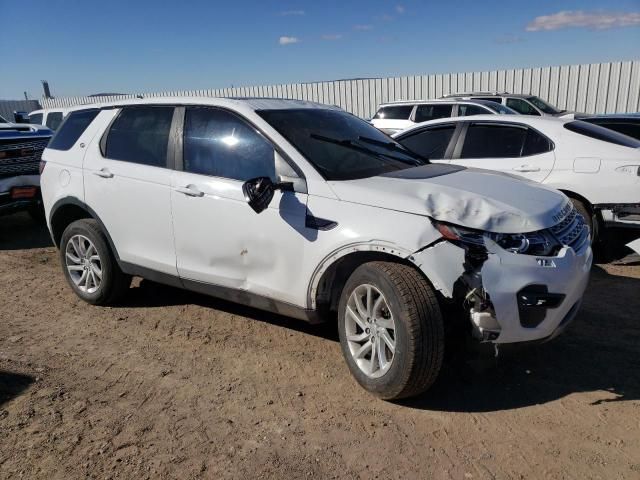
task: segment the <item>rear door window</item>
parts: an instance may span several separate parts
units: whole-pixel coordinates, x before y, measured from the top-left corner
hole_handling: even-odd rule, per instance
[[[274,149],[270,142],[253,127],[236,115],[220,109],[211,108],[189,107],[186,111],[183,149],[184,153],[183,159],[184,171],[194,173],[243,181],[258,177],[266,176],[275,181],[275,162]]]
[[[516,98],[507,98],[506,105],[514,110],[519,113],[525,115],[535,115],[539,116],[540,114],[531,104],[524,100]]]
[[[158,167],[167,167],[167,152],[174,107],[170,106],[137,106],[123,108],[109,130],[106,141],[105,156],[110,159],[124,161]]]
[[[415,122],[419,123],[440,118],[447,118],[452,116],[452,110],[453,104],[438,104],[434,105],[418,105],[415,116]]]
[[[398,106],[389,106],[381,107],[373,118],[374,119],[405,120],[408,120],[410,116],[413,109],[413,105],[402,105]]]
[[[458,104],[458,116],[469,116],[483,114],[490,114],[493,113],[484,108],[476,105],[464,104]]]
[[[76,111],[69,114],[61,126],[48,144],[47,148],[66,151],[71,148],[100,111],[96,109],[90,110]]]
[[[528,129],[519,127],[494,124],[471,124],[468,128],[461,153],[460,158],[464,159],[477,158],[505,158],[520,157],[522,153],[527,135]]]
[[[62,122],[63,118],[63,116],[62,112],[51,112],[47,114],[46,122],[46,126],[49,128],[54,131],[58,129],[58,128]]]
[[[444,159],[446,151],[455,131],[455,125],[450,124],[428,128],[417,133],[401,139],[399,142],[410,150],[428,159]]]

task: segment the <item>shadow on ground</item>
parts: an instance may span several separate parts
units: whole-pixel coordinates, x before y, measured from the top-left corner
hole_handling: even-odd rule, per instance
[[[21,374],[8,372],[0,370],[0,406],[4,405],[5,403],[18,396],[22,393],[34,382],[34,378],[30,376]]]
[[[53,246],[51,238],[44,222],[38,223],[33,220],[27,213],[22,212],[6,216],[0,216],[0,250],[12,250],[42,248],[46,247]]]

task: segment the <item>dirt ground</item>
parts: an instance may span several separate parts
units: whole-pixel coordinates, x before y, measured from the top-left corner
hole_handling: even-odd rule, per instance
[[[448,362],[436,386],[421,398],[394,404],[374,399],[354,383],[342,358],[336,334],[332,326],[316,326],[143,281],[136,281],[123,307],[96,308],[79,301],[67,286],[46,231],[19,214],[0,221],[0,478],[38,479],[253,478],[508,479],[535,478],[570,479],[639,479],[640,471],[640,263],[595,265],[584,305],[575,323],[564,335],[550,343],[510,352],[500,358],[480,357]]]

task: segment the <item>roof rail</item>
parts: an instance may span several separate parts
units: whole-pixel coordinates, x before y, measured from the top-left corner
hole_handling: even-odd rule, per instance
[[[462,92],[452,93],[444,95],[439,98],[447,98],[464,96],[489,95],[507,95],[511,92],[502,91],[504,92],[496,91],[481,91],[479,92]]]

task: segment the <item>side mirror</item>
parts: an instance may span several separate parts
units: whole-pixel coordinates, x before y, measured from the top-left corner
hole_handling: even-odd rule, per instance
[[[289,191],[293,191],[293,182],[281,182],[275,183],[268,177],[256,177],[245,182],[242,187],[243,193],[248,204],[256,213],[260,213],[267,208],[272,200],[276,190]]]
[[[14,119],[15,123],[20,124],[26,124],[30,123],[30,120],[27,112],[21,111],[14,111]]]

